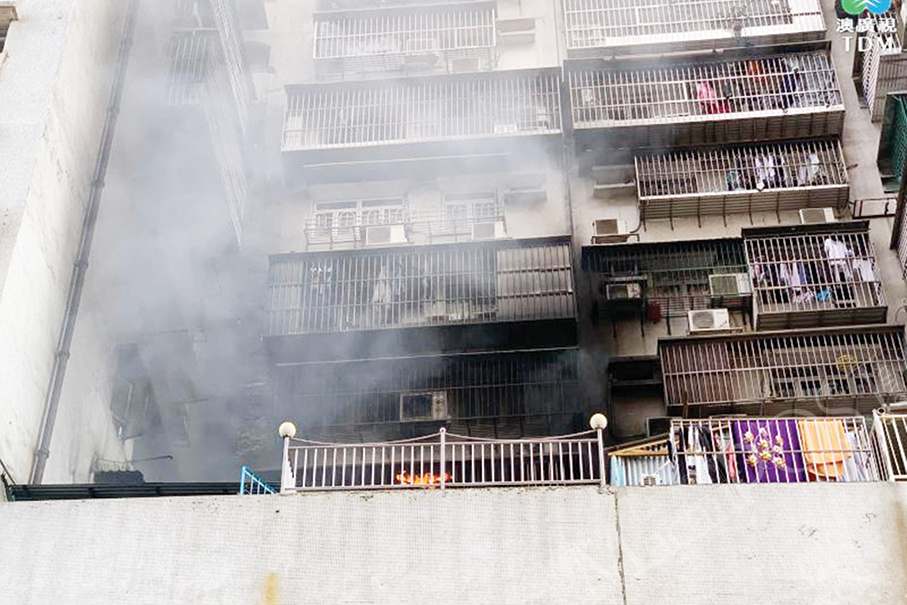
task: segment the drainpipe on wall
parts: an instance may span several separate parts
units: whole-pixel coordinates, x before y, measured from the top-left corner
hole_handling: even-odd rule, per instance
[[[54,364],[46,395],[40,435],[30,479],[30,484],[41,484],[47,460],[50,454],[49,449],[68,359],[86,273],[111,148],[118,114],[129,56],[132,44],[138,7],[140,0],[130,0],[126,15],[124,34],[118,50],[117,63],[109,102],[102,131],[100,150],[97,159],[88,202],[83,220],[77,256],[73,267],[61,331],[55,354]]]

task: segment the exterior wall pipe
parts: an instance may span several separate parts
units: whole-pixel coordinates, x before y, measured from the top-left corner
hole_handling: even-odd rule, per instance
[[[109,102],[102,132],[100,148],[90,189],[89,200],[83,220],[77,256],[73,267],[61,331],[55,354],[54,364],[46,394],[40,434],[29,483],[41,484],[49,455],[54,426],[80,302],[107,168],[117,119],[140,0],[131,0],[127,8],[124,32],[118,51],[117,63]]]

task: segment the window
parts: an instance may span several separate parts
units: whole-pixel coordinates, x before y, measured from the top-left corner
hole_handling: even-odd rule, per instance
[[[479,193],[450,196],[444,196],[444,218],[450,227],[458,231],[469,231],[471,223],[496,220],[503,215],[503,210],[495,193]]]
[[[352,240],[363,235],[355,228],[363,226],[389,224],[399,224],[405,222],[405,207],[403,198],[384,198],[369,200],[353,200],[334,202],[319,202],[315,204],[314,219],[315,236],[319,238],[327,237],[334,241],[343,241]]]

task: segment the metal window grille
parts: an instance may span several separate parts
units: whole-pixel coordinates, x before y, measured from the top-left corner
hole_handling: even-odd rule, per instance
[[[245,68],[244,47],[236,13],[236,7],[232,0],[209,0],[214,18],[214,23],[219,35],[220,43],[220,56],[227,78],[232,99],[242,132],[246,132],[247,124],[248,107],[252,95],[249,80]]]
[[[239,495],[265,495],[277,493],[276,490],[260,478],[245,465],[241,469]]]
[[[327,72],[347,77],[382,71],[427,70],[441,69],[454,72],[459,62],[474,59],[476,69],[491,69],[494,65],[496,40],[495,15],[493,8],[468,8],[442,9],[436,8],[432,10],[398,12],[387,11],[377,16],[327,16],[316,19],[314,58],[318,61],[329,61]]]
[[[781,211],[807,207],[838,207],[847,203],[849,190],[847,173],[842,150],[837,140],[815,140],[803,142],[719,148],[707,151],[691,150],[652,156],[637,156],[635,160],[639,200],[644,218],[662,218],[761,211]]]
[[[744,231],[746,253],[754,290],[754,307],[757,328],[782,328],[839,323],[862,323],[885,322],[887,306],[867,221],[829,227],[804,227],[796,230],[787,228],[782,234],[776,229]]]
[[[229,60],[225,60],[218,31],[214,29],[197,29],[175,32],[171,42],[170,66],[169,103],[173,106],[201,106],[212,138],[212,145],[217,162],[232,223],[238,240],[242,240],[242,225],[246,200],[248,191],[243,150],[243,130],[245,105],[241,102],[233,83],[234,76],[231,69]]]
[[[907,203],[902,203],[897,211],[900,213],[898,225],[899,235],[897,239],[897,250],[902,269],[903,276],[907,279]]]
[[[720,274],[738,274],[747,272],[742,239],[717,239],[716,240],[682,241],[585,247],[583,251],[583,269],[596,274],[597,279],[592,282],[597,291],[593,293],[596,299],[606,303],[608,285],[634,282],[640,285],[643,304],[658,305],[665,316],[685,316],[688,310],[711,308],[716,301],[719,306],[729,306],[719,299],[713,300],[710,290],[710,276]]]
[[[210,67],[212,54],[216,52],[217,32],[212,29],[193,29],[195,30],[179,31],[174,33],[171,40],[170,57],[169,104],[175,106],[196,104],[202,100],[204,93],[204,87]]]
[[[843,110],[843,101],[829,52],[805,52],[708,63],[685,63],[634,70],[580,70],[569,72],[573,120],[577,128],[597,128],[620,125],[674,123],[695,120],[725,119],[731,113],[747,117],[816,111]]]
[[[699,41],[733,40],[737,37],[771,37],[779,41],[805,33],[824,33],[825,27],[819,0],[691,0],[680,3],[672,3],[661,0],[564,0],[568,50],[573,50],[647,44],[684,43]]]
[[[439,325],[491,323],[506,321],[563,318],[575,315],[570,244],[561,240],[550,243],[525,240],[516,242],[461,245],[454,247],[391,248],[381,250],[318,254],[272,256],[269,277],[269,335],[279,335],[338,332]]]
[[[907,415],[874,410],[873,415],[873,433],[878,443],[879,455],[884,477],[890,481],[907,481]]]
[[[561,130],[560,113],[559,78],[555,75],[498,74],[494,79],[484,78],[461,79],[457,78],[396,82],[393,86],[375,85],[290,89],[284,132],[284,150],[322,149],[491,136],[509,136],[555,134]]]
[[[907,392],[903,327],[886,327],[814,331],[794,333],[769,333],[662,340],[659,345],[666,399],[669,408],[681,408],[692,415],[706,414],[716,407],[731,409],[754,409],[763,414],[774,414],[795,408],[828,412],[827,405],[833,404],[867,413],[881,403],[903,397]]]
[[[897,33],[880,32],[879,24],[882,19],[897,21],[897,8],[893,8],[881,16],[870,13],[860,19],[864,23],[870,22],[872,26],[866,31],[859,32],[856,44],[858,48],[856,60],[859,66],[860,80],[863,95],[869,106],[872,121],[877,122],[883,118],[887,93],[894,91],[902,91],[907,85],[907,59],[902,51],[902,43]]]
[[[282,467],[281,494],[309,491],[383,489],[487,487],[509,486],[597,484],[603,488],[605,481],[604,459],[601,430],[556,437],[519,440],[492,440],[452,434],[443,430],[427,437],[403,441],[357,444],[323,443],[300,439],[285,439]]]
[[[424,6],[426,0],[317,0],[316,6],[318,11],[350,11],[372,9],[383,9],[408,6]],[[435,5],[448,4],[482,3],[485,0],[432,0],[431,4]]]
[[[487,432],[497,436],[516,436],[574,430],[574,416],[579,413],[579,357],[576,348],[483,354],[426,356],[356,361],[283,365],[276,368],[276,395],[280,408],[293,417],[299,417],[308,430],[334,434],[352,431],[381,433],[383,426],[414,421],[449,422],[452,429],[474,435]],[[421,401],[427,401],[429,414],[416,414],[406,407]]]
[[[863,417],[842,416],[838,417],[764,418],[716,418],[697,420],[672,420],[670,434],[674,482],[683,484],[794,483],[827,482],[845,483],[880,481],[881,474],[872,439]]]

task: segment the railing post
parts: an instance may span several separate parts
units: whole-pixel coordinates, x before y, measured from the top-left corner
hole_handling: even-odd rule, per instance
[[[604,449],[603,431],[608,425],[607,419],[603,414],[597,413],[592,416],[590,420],[590,426],[596,431],[597,439],[600,475],[599,488],[600,493],[605,491],[607,486]]]
[[[446,427],[441,427],[439,431],[440,437],[440,489],[445,489],[446,479]]]
[[[280,493],[283,494],[289,493],[296,488],[294,471],[291,467],[289,455],[290,440],[295,436],[297,431],[296,427],[292,422],[286,421],[281,424],[279,428],[279,434],[283,439],[283,456],[281,468],[281,474]],[[292,487],[289,485],[292,481]]]

